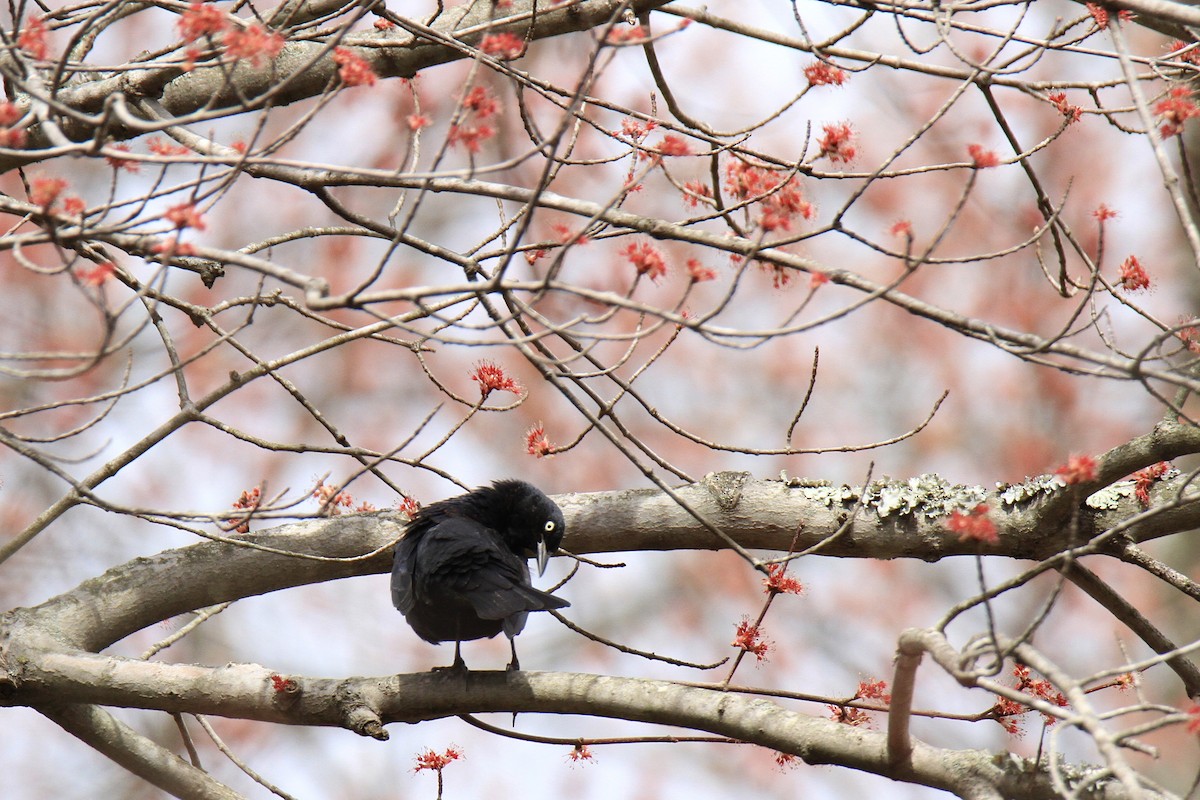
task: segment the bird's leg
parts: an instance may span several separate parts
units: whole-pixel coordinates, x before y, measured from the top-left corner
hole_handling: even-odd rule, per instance
[[[457,672],[466,673],[468,669],[460,653],[461,642],[456,640],[455,647],[455,655],[454,662],[448,666],[436,667],[432,668],[434,672]]]
[[[520,667],[515,648],[515,638],[510,638],[510,645],[512,654],[512,658],[506,669],[507,672],[519,671]],[[515,728],[518,712],[514,711],[512,714],[512,720],[511,725]]]

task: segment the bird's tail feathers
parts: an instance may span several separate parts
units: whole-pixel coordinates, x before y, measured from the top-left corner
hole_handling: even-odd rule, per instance
[[[517,585],[508,587],[502,591],[473,593],[470,598],[476,614],[483,619],[504,619],[519,612],[540,611],[564,608],[571,605],[568,601],[535,588]]]

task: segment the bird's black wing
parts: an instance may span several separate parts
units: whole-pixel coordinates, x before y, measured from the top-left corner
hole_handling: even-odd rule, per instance
[[[405,614],[418,603],[436,602],[439,596],[465,597],[480,618],[500,620],[521,612],[566,607],[568,602],[532,587],[527,563],[508,549],[495,531],[469,518],[449,516],[430,526],[410,543],[407,536],[397,548],[392,582],[393,602]]]
[[[420,538],[410,529],[405,537],[397,544],[394,556],[391,583],[391,590],[393,605],[407,617],[414,607],[416,602],[415,594],[413,588],[412,569],[415,563],[415,551]]]

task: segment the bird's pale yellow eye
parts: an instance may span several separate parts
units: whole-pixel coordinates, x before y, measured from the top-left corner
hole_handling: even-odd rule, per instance
[[[555,529],[556,525],[555,521],[547,521],[544,527],[546,532],[551,532]]]

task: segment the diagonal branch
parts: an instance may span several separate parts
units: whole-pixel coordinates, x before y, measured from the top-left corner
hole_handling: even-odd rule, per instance
[[[94,705],[75,704],[38,707],[41,713],[70,733],[134,774],[176,797],[188,800],[243,800],[241,795],[111,716],[108,712]]]

